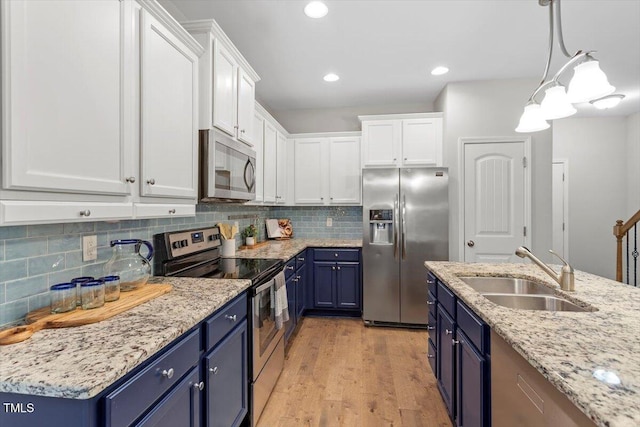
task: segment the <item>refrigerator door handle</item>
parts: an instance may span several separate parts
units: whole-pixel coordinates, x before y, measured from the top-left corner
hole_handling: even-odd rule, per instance
[[[399,202],[399,194],[395,194],[394,207],[394,216],[393,220],[394,222],[393,227],[394,225],[393,237],[394,255],[394,259],[397,259],[398,245],[398,230],[399,222],[398,224]]]
[[[401,235],[402,243],[402,260],[406,259],[406,205],[406,197],[407,196],[403,195],[402,216],[402,237]]]

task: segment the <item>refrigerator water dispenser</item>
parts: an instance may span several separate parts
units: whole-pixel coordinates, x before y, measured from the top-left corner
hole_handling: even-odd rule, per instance
[[[380,210],[379,208],[375,210],[370,210],[370,244],[386,244],[388,245],[393,244],[393,214],[391,209]]]

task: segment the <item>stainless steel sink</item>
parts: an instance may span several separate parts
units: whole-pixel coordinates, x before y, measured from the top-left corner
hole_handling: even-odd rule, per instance
[[[564,299],[548,295],[533,295],[497,294],[485,293],[483,296],[496,304],[510,308],[526,310],[562,311],[585,312],[590,310],[574,304]]]
[[[539,294],[550,295],[554,294],[554,289],[530,280],[517,278],[505,277],[458,277],[465,283],[481,294],[490,293],[519,294]]]

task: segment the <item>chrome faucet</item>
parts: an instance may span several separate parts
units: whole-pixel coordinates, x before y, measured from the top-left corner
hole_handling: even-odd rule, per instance
[[[562,290],[571,292],[575,291],[575,280],[573,267],[568,264],[569,263],[551,249],[549,252],[559,258],[564,263],[558,276],[555,271],[536,257],[532,253],[528,248],[521,246],[516,250],[515,254],[520,257],[523,258],[527,257],[537,265],[557,282]]]

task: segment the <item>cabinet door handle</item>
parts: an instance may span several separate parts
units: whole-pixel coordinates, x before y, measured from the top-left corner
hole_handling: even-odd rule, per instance
[[[340,270],[341,269],[340,266],[337,266],[337,270]]]
[[[126,182],[131,183],[135,183],[136,179],[134,176],[130,176],[132,177],[127,177],[125,180]]]
[[[332,266],[332,270],[335,270],[337,268],[334,266]]]
[[[458,340],[453,340],[452,338],[452,345],[455,346],[455,345],[460,343],[460,341]]]
[[[427,325],[427,330],[435,330],[436,328],[435,326],[431,326]]]
[[[292,279],[291,278],[292,282],[298,282],[299,279],[296,277]]]
[[[233,315],[225,315],[225,319],[227,319],[233,322],[236,322],[237,318],[237,315],[235,314]]]
[[[245,132],[245,130],[243,129],[240,131],[243,135]]]
[[[453,333],[453,331],[451,330],[445,329],[445,334],[448,335],[452,335]]]
[[[170,214],[174,214],[176,213],[176,209],[171,209],[167,212]]]
[[[431,301],[427,301],[427,305],[431,306],[436,304],[434,303],[436,302]]]
[[[204,382],[201,381],[201,382],[193,384],[193,386],[196,390],[201,391],[204,389]]]
[[[161,373],[163,377],[170,379],[173,377],[174,373],[174,369],[172,368],[171,368],[167,370],[163,370]]]
[[[429,359],[434,358],[435,358],[435,355],[431,354],[428,354],[427,356]]]
[[[87,209],[88,210],[80,211],[80,213],[79,213],[81,217],[89,217],[91,215],[91,211]]]
[[[334,257],[338,257],[340,255],[338,253],[334,253]]]
[[[299,261],[304,262],[305,260],[305,258],[298,258]]]
[[[151,185],[155,185],[155,179],[152,178],[147,180],[147,184]]]
[[[295,268],[292,266],[285,266],[285,269],[289,270],[293,270]]]
[[[217,367],[209,368],[209,372],[215,375],[218,373],[218,367],[216,366]]]
[[[431,280],[427,280],[427,284],[432,285],[430,284],[435,284],[435,281]]]
[[[297,275],[297,278],[298,280],[302,278],[301,277],[300,275]]]

